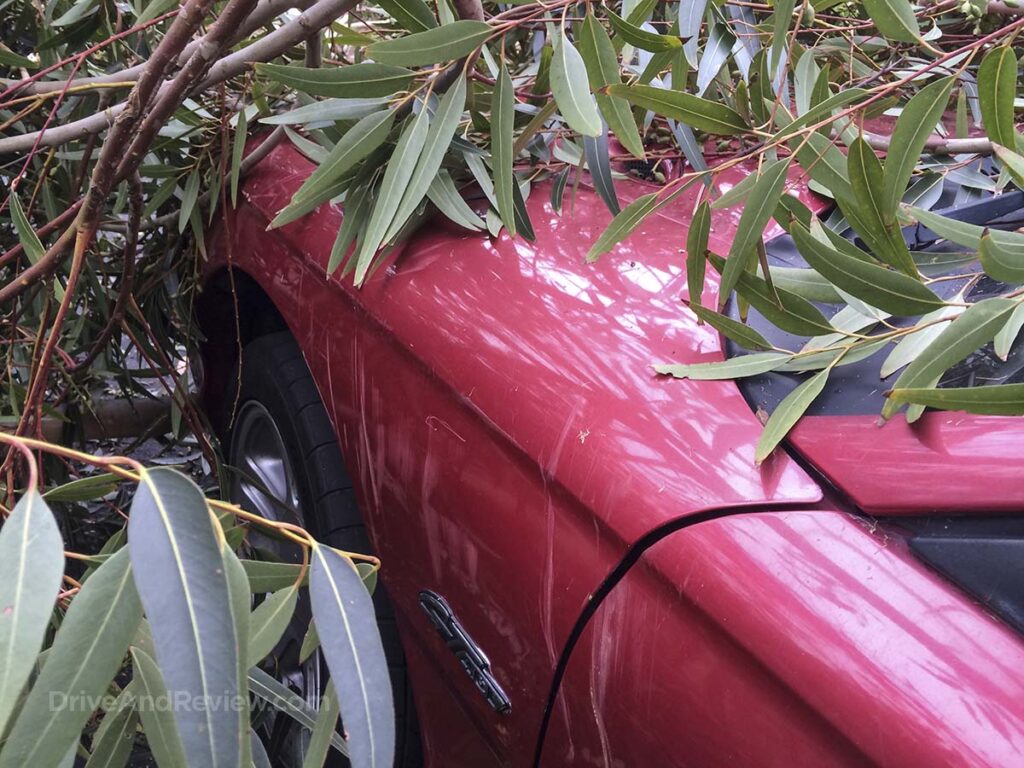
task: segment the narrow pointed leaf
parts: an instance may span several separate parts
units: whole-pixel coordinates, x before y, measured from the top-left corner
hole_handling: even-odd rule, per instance
[[[1005,324],[1017,304],[1010,299],[993,298],[980,301],[972,305],[944,329],[932,343],[908,366],[895,382],[894,389],[912,389],[932,387],[937,383],[944,372],[993,339],[995,335]],[[889,418],[896,412],[898,403],[889,399],[883,407],[882,418]]]
[[[769,71],[774,72],[777,68],[780,60],[787,48],[787,35],[790,25],[793,20],[793,12],[795,5],[795,0],[776,0],[774,8],[773,30]]]
[[[332,98],[314,102],[283,113],[260,118],[261,123],[271,125],[306,125],[312,123],[327,123],[345,120],[358,120],[380,111],[386,107],[389,100],[385,97],[377,98]]]
[[[363,237],[360,242],[355,259],[355,284],[361,285],[369,271],[373,258],[383,242],[387,230],[393,220],[416,166],[423,151],[430,121],[428,112],[424,107],[418,114],[406,121],[406,125],[389,161]]]
[[[801,384],[782,400],[769,417],[755,450],[755,462],[759,464],[766,460],[825,388],[831,368],[825,368]]]
[[[466,98],[466,79],[460,76],[443,96],[437,111],[432,120],[426,138],[424,151],[420,156],[394,219],[385,235],[384,242],[390,242],[405,224],[422,201],[441,168],[442,162],[455,134],[462,116]]]
[[[479,231],[485,229],[485,224],[479,216],[466,202],[455,186],[448,172],[441,169],[432,181],[427,193],[429,199],[442,213],[452,221],[468,229]]]
[[[884,191],[882,205],[884,210],[895,212],[903,196],[927,139],[932,133],[945,110],[956,78],[951,76],[936,81],[926,86],[911,99],[901,113],[890,140],[890,148],[887,153],[883,176]]]
[[[371,44],[366,50],[368,56],[377,62],[401,66],[423,66],[462,58],[476,50],[495,31],[486,22],[472,20],[460,20],[449,24],[403,37]]]
[[[737,293],[771,322],[781,329],[794,334],[805,336],[816,336],[835,331],[823,314],[810,302],[777,286],[773,289],[762,279],[747,272],[741,272],[736,288]],[[717,271],[721,272],[725,266],[725,260],[713,254],[709,254],[709,260]]]
[[[680,121],[698,130],[724,135],[737,135],[745,132],[748,128],[742,117],[732,109],[722,104],[698,97],[684,92],[651,86],[616,84],[608,87],[607,91],[610,95],[624,98],[634,105],[648,109],[661,116]]]
[[[373,62],[365,62],[358,64],[326,68],[314,68],[268,64],[256,64],[257,71],[272,80],[310,95],[336,98],[373,97],[387,96],[407,89],[415,74],[407,68]]]
[[[439,25],[430,8],[423,0],[379,0],[379,6],[399,22],[405,29],[411,32],[416,32],[434,28]]]
[[[848,165],[852,195],[850,198],[839,198],[840,207],[858,233],[868,244],[876,258],[915,278],[917,270],[904,240],[896,218],[896,208],[886,208],[882,167],[875,153],[863,138],[858,138],[851,144],[848,157]]]
[[[1019,304],[1010,315],[1005,324],[996,335],[994,341],[995,352],[1002,360],[1006,360],[1024,324],[1024,304]]]
[[[946,323],[937,323],[922,328],[902,338],[895,346],[882,364],[879,371],[880,378],[886,378],[910,363],[920,355],[944,330]],[[924,324],[940,320],[951,320],[963,312],[963,307],[947,306],[923,316],[918,324]]]
[[[800,253],[811,267],[837,287],[872,306],[894,315],[911,316],[932,312],[946,303],[918,280],[898,272],[843,253],[815,238],[798,223],[792,227],[791,234]]]
[[[1017,54],[1011,46],[1005,45],[993,49],[986,54],[978,71],[978,96],[982,119],[981,123],[990,139],[996,144],[1011,148],[1016,147],[1016,133],[1014,125],[1014,102],[1016,95],[1018,72]]]
[[[516,234],[513,199],[513,186],[516,182],[513,173],[513,140],[515,96],[512,81],[506,68],[502,65],[496,84],[492,106],[492,151],[495,194],[498,212],[511,238]]]
[[[187,694],[192,700],[209,702],[208,706],[175,709],[178,728],[189,764],[223,768],[238,766],[246,733],[235,701],[240,694],[237,675],[240,645],[233,617],[229,580],[222,559],[215,521],[199,488],[187,477],[171,469],[144,470],[132,505],[127,529],[136,585],[151,626],[158,662],[168,689]]]
[[[920,40],[919,26],[909,0],[864,0],[864,5],[869,17],[875,24],[883,35],[890,40],[902,42],[916,42]]]
[[[193,171],[186,181],[181,202],[181,207],[179,211],[178,224],[178,229],[179,233],[183,233],[188,224],[191,215],[198,198],[200,179],[200,175],[197,171]]]
[[[742,271],[746,270],[752,260],[756,258],[755,246],[761,242],[764,229],[777,207],[785,182],[790,160],[785,158],[766,163],[749,193],[728,256],[719,289],[719,305],[723,306],[734,288]]]
[[[36,490],[30,489],[18,502],[0,530],[0,734],[4,731],[44,642],[45,634],[61,583],[64,567],[63,540],[50,510]]]
[[[953,410],[979,414],[1016,416],[1024,415],[1024,384],[1009,384],[954,388],[899,388],[887,393],[890,401],[900,404],[912,404],[944,410]]]
[[[741,378],[759,375],[777,368],[790,358],[790,354],[775,352],[764,352],[734,357],[727,360],[693,364],[666,364],[653,366],[657,374],[670,375],[676,378],[698,380],[720,380]]]
[[[330,152],[326,160],[303,184],[293,197],[291,203],[277,215],[271,223],[271,227],[279,227],[299,217],[303,211],[307,211],[334,195],[336,183],[360,161],[365,158],[385,141],[390,133],[395,113],[388,110],[372,114],[362,119],[346,133]]]
[[[603,132],[599,138],[583,137],[584,153],[595,189],[613,215],[617,215],[621,209],[617,197],[612,176],[609,155],[609,150],[607,134]]]
[[[687,233],[686,252],[686,264],[688,295],[692,308],[699,306],[701,302],[705,279],[706,258],[711,224],[711,206],[704,199],[697,208],[691,221],[690,227]]]
[[[240,178],[240,170],[247,137],[248,123],[245,109],[242,109],[239,114],[233,140],[230,174],[230,192],[232,207],[237,207],[237,196]]]
[[[140,716],[148,746],[160,768],[187,768],[187,763],[172,711],[168,707],[146,706],[140,708]],[[169,695],[161,673],[154,659],[140,648],[132,648],[134,679],[140,681],[140,694],[145,696],[147,702],[156,702]]]
[[[649,52],[656,53],[676,50],[682,48],[682,40],[678,37],[650,32],[622,18],[610,9],[604,9],[608,20],[618,36],[626,43]]]
[[[523,195],[524,187],[528,190],[528,185],[521,185],[517,182],[513,187],[513,214],[516,225],[517,233],[527,241],[532,243],[536,241],[536,236],[526,206],[526,202]]]
[[[980,238],[979,249],[979,259],[982,267],[986,274],[997,280],[1016,285],[1024,284],[1024,248],[1007,247],[995,239],[992,232],[987,232]]]
[[[570,167],[564,167],[557,175],[552,183],[551,196],[551,206],[556,213],[561,213],[563,203],[564,193],[568,180],[570,171]]]
[[[93,743],[93,750],[84,768],[124,768],[131,754],[134,743],[135,734],[139,720],[139,715],[132,703],[126,703],[105,715],[102,725],[102,732],[98,731]]]
[[[314,728],[310,737],[303,764],[303,768],[322,768],[330,747],[331,738],[335,735],[340,709],[336,691],[333,681],[329,681],[321,701]]]
[[[292,691],[279,681],[258,667],[254,667],[249,670],[249,687],[252,693],[265,701],[290,718],[310,731],[315,729],[317,713],[304,699]],[[340,734],[333,733],[330,740],[331,746],[343,756],[349,757],[349,749]]]
[[[348,193],[341,223],[332,247],[326,271],[328,275],[334,274],[348,253],[352,244],[356,241],[368,218],[369,207],[371,203],[371,190],[367,187],[361,186]]]
[[[728,338],[749,350],[772,350],[772,346],[761,334],[750,326],[707,308],[690,303],[689,306],[699,319],[711,326]]]
[[[122,549],[105,561],[85,582],[81,590],[74,598],[47,656],[46,662],[22,707],[0,755],[0,768],[53,768],[61,764],[92,714],[87,702],[96,702],[107,690],[120,665],[142,615],[142,609],[132,578],[128,551]]]
[[[353,765],[358,767],[389,768],[393,765],[395,744],[394,710],[389,673],[379,635],[372,601],[351,561],[335,551],[318,545],[313,551],[310,595],[314,618],[320,631],[321,648],[337,689]]]
[[[111,473],[100,473],[80,478],[50,489],[43,495],[43,499],[50,503],[62,503],[88,501],[100,498],[117,489],[121,479]]]
[[[588,87],[588,76],[585,64],[580,54],[566,36],[563,29],[559,29],[555,41],[550,77],[552,93],[563,117],[572,129],[585,136],[597,137],[601,132],[601,122],[594,99]]]
[[[293,615],[298,597],[298,587],[290,587],[271,594],[254,610],[249,618],[250,634],[249,638],[248,663],[250,667],[257,664],[272,651],[280,640]]]
[[[612,221],[607,228],[589,250],[585,260],[592,263],[601,255],[608,252],[617,244],[631,234],[658,205],[658,193],[649,193],[638,198],[626,206]]]
[[[9,204],[12,219],[21,245],[29,261],[33,264],[37,263],[45,254],[45,249],[35,232],[24,212],[17,194],[12,192],[10,195]]]
[[[600,111],[612,132],[629,152],[642,160],[645,154],[641,138],[628,103],[619,97],[611,97],[598,92],[605,86],[621,83],[621,78],[618,58],[613,45],[605,30],[592,13],[588,13],[582,25],[579,43],[591,87],[595,93]]]

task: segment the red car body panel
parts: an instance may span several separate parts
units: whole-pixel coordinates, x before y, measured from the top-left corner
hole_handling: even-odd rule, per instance
[[[1018,766],[1024,754],[1022,649],[1019,637],[998,621],[980,618],[976,606],[912,558],[901,541],[842,512],[813,511],[738,515],[700,523],[657,542],[603,602],[572,657],[544,751],[545,765],[774,766],[874,765],[895,766]]]
[[[822,508],[820,485],[783,451],[758,468],[752,462],[761,424],[732,383],[669,380],[653,375],[652,362],[718,360],[722,353],[718,335],[693,320],[678,301],[686,293],[681,247],[696,191],[644,224],[613,255],[586,266],[582,257],[610,218],[592,191],[581,188],[572,216],[553,214],[540,187],[527,202],[539,238],[536,244],[466,232],[441,223],[426,227],[381,266],[361,290],[324,270],[341,212],[329,204],[283,229],[267,233],[266,226],[313,168],[291,147],[278,147],[247,177],[239,210],[226,213],[211,235],[207,276],[214,279],[228,264],[253,278],[275,305],[302,348],[340,440],[402,630],[427,756],[434,765],[531,764],[557,662],[592,594],[644,535],[710,509],[750,510]],[[489,657],[495,676],[513,701],[511,715],[496,715],[464,674],[416,603],[421,588],[440,593]],[[738,711],[785,698],[789,709],[814,708],[798,681],[780,678],[752,652],[762,630],[745,623],[739,598],[717,620],[746,686],[736,700]],[[660,742],[639,735],[623,765],[659,765]],[[1006,631],[944,584],[933,580],[934,588],[993,633]],[[676,683],[654,680],[646,694],[650,706],[673,708]],[[712,247],[727,250],[740,212],[725,213],[712,237]],[[714,577],[726,581],[764,578],[759,568],[743,563]],[[586,706],[587,688],[562,687],[570,711]],[[650,189],[636,182],[619,186],[623,204]],[[620,646],[625,672],[640,659],[631,647]],[[920,703],[901,712],[905,718],[925,718],[929,705]],[[669,538],[682,540],[712,523],[700,523]],[[996,722],[980,711],[976,728],[982,733]],[[208,368],[230,368],[227,355],[215,355]],[[816,540],[802,540],[805,557],[817,557]],[[883,712],[866,704],[863,718]],[[836,674],[873,674],[846,667]],[[864,589],[851,575],[848,588]],[[758,737],[774,744],[769,729]]]

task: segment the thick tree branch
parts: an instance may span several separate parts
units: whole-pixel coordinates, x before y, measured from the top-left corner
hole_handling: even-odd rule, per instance
[[[949,138],[937,135],[928,137],[923,152],[927,154],[944,156],[948,155],[969,154],[989,155],[993,153],[993,144],[986,138],[982,137],[960,138]],[[865,133],[864,138],[873,149],[885,151],[890,150],[891,136],[869,133]]]
[[[355,6],[359,0],[320,0],[314,6],[296,18],[252,44],[216,63],[205,78],[192,92],[200,92],[246,71],[253,62],[269,60],[306,39],[314,32],[323,28]],[[122,103],[100,113],[47,130],[39,143],[40,147],[56,146],[106,130],[124,110],[127,104]],[[38,137],[38,131],[0,139],[0,155],[30,151]]]

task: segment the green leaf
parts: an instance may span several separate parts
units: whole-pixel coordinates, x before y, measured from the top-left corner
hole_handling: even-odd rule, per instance
[[[556,176],[552,184],[551,193],[551,205],[553,210],[557,213],[561,213],[563,203],[564,193],[568,180],[571,168],[567,166],[560,171]]]
[[[496,207],[510,237],[514,237],[516,233],[513,198],[513,186],[516,182],[513,172],[513,140],[515,96],[512,81],[503,63],[497,79],[492,102],[492,168],[494,176],[494,192],[497,203]]]
[[[666,364],[653,366],[658,374],[670,375],[676,378],[687,378],[693,380],[720,380],[741,378],[759,375],[775,369],[792,357],[789,353],[771,352],[761,352],[708,363],[688,364]]]
[[[0,42],[0,65],[8,67],[16,68],[35,69],[40,65],[30,59],[15,53],[6,45]]]
[[[572,129],[585,136],[595,137],[601,134],[601,120],[594,100],[588,88],[588,74],[582,57],[565,34],[564,29],[559,28],[555,38],[550,77],[552,93],[563,117]]]
[[[737,321],[727,316],[690,302],[689,307],[697,316],[701,320],[714,328],[728,338],[747,349],[756,350],[770,350],[774,347],[757,331],[745,323]]]
[[[390,242],[404,225],[425,197],[431,185],[441,168],[442,162],[456,132],[463,114],[466,96],[466,79],[460,76],[444,95],[430,124],[425,143],[424,151],[420,156],[394,219],[385,235],[384,242]]]
[[[315,622],[311,619],[300,648],[299,657],[300,663],[304,663],[319,646],[319,637],[316,629]]]
[[[63,540],[52,513],[36,490],[32,489],[24,494],[0,529],[0,733],[4,732],[22,691],[31,674],[36,658],[42,647],[56,597],[60,588],[64,567]]]
[[[979,259],[982,267],[986,274],[997,280],[1016,285],[1024,284],[1024,247],[1009,247],[1005,241],[1001,243],[994,239],[992,232],[987,232],[980,238],[979,249]]]
[[[640,159],[645,158],[644,147],[629,105],[625,100],[599,93],[604,86],[621,83],[618,58],[608,34],[592,13],[588,13],[583,23],[579,40],[580,52],[584,60],[591,88],[595,93],[599,108],[611,131],[631,154]]]
[[[361,120],[347,132],[331,151],[323,164],[313,172],[294,195],[290,204],[279,213],[270,224],[271,228],[282,226],[301,216],[303,211],[307,211],[334,195],[337,182],[360,161],[364,159],[385,141],[390,133],[394,117],[393,111],[387,110],[369,115]]]
[[[329,681],[320,703],[315,726],[310,737],[303,764],[303,768],[322,768],[330,746],[330,741],[336,731],[340,709],[337,695],[333,681]]]
[[[924,314],[942,307],[946,303],[917,279],[841,252],[814,237],[798,223],[791,228],[791,234],[800,253],[811,267],[837,287],[872,306],[894,315],[909,316]]]
[[[719,291],[719,307],[723,306],[736,285],[741,272],[745,271],[756,258],[755,246],[762,241],[763,232],[778,204],[785,183],[790,161],[788,157],[765,164],[747,196],[747,201],[740,218],[722,275]]]
[[[193,171],[188,177],[186,181],[180,207],[178,221],[178,228],[179,234],[184,232],[187,226],[198,198],[199,190],[199,185],[201,180],[199,171]]]
[[[347,192],[341,223],[331,250],[326,272],[329,276],[336,271],[367,222],[369,207],[371,203],[371,190],[365,186],[360,186]]]
[[[1003,275],[1018,275],[1019,266],[1024,260],[1024,233],[990,230],[984,227],[948,218],[927,210],[911,207],[907,209],[918,222],[934,232],[938,236],[962,246],[979,251],[979,258],[983,258],[982,264],[983,268],[992,268]],[[986,241],[985,254],[981,254],[983,241]]]
[[[254,667],[249,670],[249,687],[253,694],[264,700],[308,730],[313,731],[316,725],[317,713],[304,699],[258,667]],[[349,749],[339,733],[333,733],[330,740],[331,745],[343,756],[349,757]]]
[[[799,385],[782,400],[769,417],[755,450],[755,463],[760,464],[767,459],[824,389],[828,379],[831,368],[825,368]]]
[[[950,321],[963,312],[965,308],[954,306],[947,306],[923,316],[919,321],[919,325],[935,322],[905,336],[897,343],[880,367],[879,376],[884,379],[907,365],[919,356],[942,332],[946,324],[935,321],[944,320]]]
[[[175,721],[173,712],[170,708],[150,705],[141,707],[139,712],[148,746],[160,768],[187,768],[187,763]],[[154,703],[170,696],[155,660],[140,648],[131,648],[133,664],[134,679],[139,681],[142,693],[148,702]]]
[[[388,96],[407,89],[415,73],[406,68],[373,62],[365,62],[359,64],[338,66],[326,68],[313,68],[267,64],[256,64],[257,72],[276,82],[314,96],[342,98],[360,97],[364,98]]]
[[[613,215],[617,215],[621,210],[617,197],[612,176],[607,135],[603,133],[601,137],[596,138],[590,137],[583,137],[584,150],[587,166],[590,170],[591,180],[595,189]]]
[[[982,120],[982,125],[991,141],[1002,146],[1012,148],[1016,147],[1016,133],[1014,125],[1014,105],[1018,75],[1017,55],[1011,45],[1005,45],[993,49],[986,54],[978,71],[978,97]]]
[[[259,594],[277,591],[289,587],[296,582],[301,573],[301,566],[297,564],[250,560],[242,560],[241,563],[248,579],[252,593]],[[299,585],[304,586],[305,582]]]
[[[244,108],[239,113],[238,120],[233,139],[230,173],[230,192],[232,207],[237,207],[237,196],[240,178],[240,169],[246,143],[248,126],[246,112]]]
[[[613,84],[606,89],[610,95],[624,98],[634,105],[650,110],[661,116],[677,120],[698,130],[724,135],[738,135],[747,131],[748,127],[740,115],[727,106],[680,91],[670,90],[653,86]]]
[[[517,232],[524,239],[529,242],[535,242],[536,236],[532,226],[526,206],[523,194],[524,188],[528,191],[530,185],[516,183],[513,187],[513,210]]]
[[[790,25],[793,20],[793,12],[795,5],[795,0],[776,0],[773,12],[773,30],[769,71],[775,72],[783,54],[787,48],[787,35]]]
[[[378,5],[396,20],[407,30],[411,32],[417,32],[438,27],[437,21],[428,5],[422,0],[379,0]]]
[[[996,335],[994,341],[995,352],[999,358],[1005,361],[1024,324],[1024,304],[1019,304],[1011,314],[1005,324]]]
[[[479,231],[485,229],[485,224],[479,216],[466,202],[455,186],[447,170],[441,169],[432,181],[427,193],[428,197],[435,206],[450,220],[470,230]]]
[[[813,180],[829,191],[837,199],[846,199],[854,197],[850,182],[847,157],[829,138],[818,133],[812,133],[806,137],[806,142],[801,147],[802,140],[795,139],[789,143],[796,151],[797,161]]]
[[[995,335],[1005,324],[1016,303],[1010,299],[990,298],[973,304],[943,330],[938,336],[904,371],[895,382],[894,389],[912,389],[933,387],[939,380],[944,372],[993,339]],[[888,418],[895,414],[898,404],[890,399],[883,407],[882,416]]]
[[[252,613],[249,619],[249,640],[248,663],[250,667],[257,664],[272,651],[280,640],[293,615],[298,597],[298,587],[294,586],[271,593]]]
[[[354,765],[388,768],[393,765],[395,744],[394,710],[388,667],[378,633],[373,602],[352,562],[334,550],[321,546],[314,546],[310,591],[313,615],[320,632],[321,649],[339,694],[342,716]]]
[[[1024,188],[1024,157],[1014,151],[998,145],[993,145],[993,150],[1001,162],[1003,167],[1011,176],[1019,187]]]
[[[9,199],[12,220],[20,242],[25,253],[31,263],[36,264],[45,254],[45,249],[26,216],[16,193],[12,192]]]
[[[742,272],[738,280],[735,290],[766,318],[780,329],[797,335],[814,336],[835,331],[823,314],[810,302],[777,286],[769,287],[766,281],[747,272]],[[715,254],[709,254],[708,259],[717,271],[721,272],[725,266],[725,260]]]
[[[887,394],[889,401],[900,404],[912,404],[944,410],[954,410],[977,414],[1024,416],[1024,384],[1009,384],[953,388],[902,388],[893,390]]]
[[[378,98],[332,98],[314,102],[280,114],[275,114],[260,118],[261,123],[271,125],[303,125],[311,123],[323,123],[341,121],[358,120],[380,111],[388,105],[388,97]]]
[[[43,495],[43,499],[52,503],[71,503],[98,499],[116,490],[120,482],[118,477],[110,473],[98,473],[98,474],[77,479],[51,489]]]
[[[139,715],[134,705],[134,696],[130,696],[127,701],[122,701],[128,693],[127,688],[118,699],[119,704],[106,713],[99,729],[93,739],[93,750],[84,768],[123,768],[131,755],[139,719]]]
[[[124,657],[130,640],[140,622],[142,611],[132,578],[128,551],[123,549],[112,555],[95,571],[72,601],[43,667],[20,711],[0,756],[0,768],[48,768],[60,765],[78,738],[93,710],[89,703],[97,701],[107,690]]]
[[[867,242],[876,258],[915,278],[918,273],[904,240],[896,218],[896,208],[885,208],[883,169],[875,153],[863,138],[858,138],[849,146],[848,165],[852,195],[848,198],[837,198],[841,209],[859,235]]]
[[[374,43],[366,48],[367,55],[377,62],[402,66],[424,66],[459,59],[468,55],[480,47],[495,30],[485,22],[473,20],[460,20],[449,24],[403,37]]]
[[[136,586],[150,622],[158,661],[168,688],[176,693],[183,692],[193,700],[208,702],[207,706],[174,709],[188,764],[225,768],[238,765],[246,732],[242,719],[243,712],[235,704],[239,696],[238,665],[241,642],[232,619],[232,607],[228,575],[223,565],[216,521],[210,513],[201,490],[188,478],[172,469],[142,470],[139,487],[131,504],[128,533]]]
[[[643,50],[654,53],[678,50],[682,47],[682,40],[678,37],[659,34],[647,31],[636,25],[625,20],[611,10],[606,7],[605,12],[608,19],[617,36],[627,43]]]
[[[841,303],[843,300],[831,282],[812,269],[771,266],[770,271],[773,283],[778,288],[799,296],[812,302],[831,303]],[[759,267],[758,275],[763,279],[763,275]]]
[[[883,188],[882,208],[886,211],[895,212],[903,196],[927,139],[932,133],[945,110],[956,78],[952,76],[940,79],[926,86],[909,101],[898,119],[890,141],[890,148],[887,153],[883,176]]]
[[[687,233],[686,252],[686,266],[688,293],[689,300],[692,308],[699,306],[701,302],[705,279],[705,269],[711,223],[711,206],[704,199],[696,209]]]
[[[865,8],[870,18],[886,38],[894,41],[914,43],[920,40],[919,26],[909,0],[863,0]]]
[[[374,202],[367,227],[359,244],[355,258],[355,285],[361,285],[392,221],[424,148],[430,122],[429,111],[423,107],[418,114],[408,120],[387,166],[381,186]]]
[[[612,221],[606,229],[588,251],[586,258],[587,262],[593,262],[601,255],[608,252],[617,244],[631,234],[658,205],[658,193],[654,192],[641,196],[626,206]]]

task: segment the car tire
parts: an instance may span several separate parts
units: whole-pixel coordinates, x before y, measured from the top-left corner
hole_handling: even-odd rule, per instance
[[[373,552],[350,478],[326,410],[297,343],[288,332],[274,332],[246,343],[225,397],[218,423],[228,463],[258,464],[260,453],[269,454],[250,433],[254,428],[276,433],[283,447],[285,469],[290,469],[292,493],[284,492],[281,483],[261,482],[277,496],[295,497],[301,517],[299,521],[318,541],[342,550],[364,553]],[[373,598],[379,629],[391,675],[396,717],[396,767],[419,768],[423,763],[418,728],[409,679],[394,615],[383,584],[378,583]],[[259,499],[252,504],[252,488],[246,488],[241,480],[232,480],[232,498],[248,508],[260,506]],[[292,632],[305,633],[309,616],[306,602],[306,617],[297,615]],[[268,512],[266,516],[287,515],[279,505]],[[232,472],[236,479],[248,473]]]

